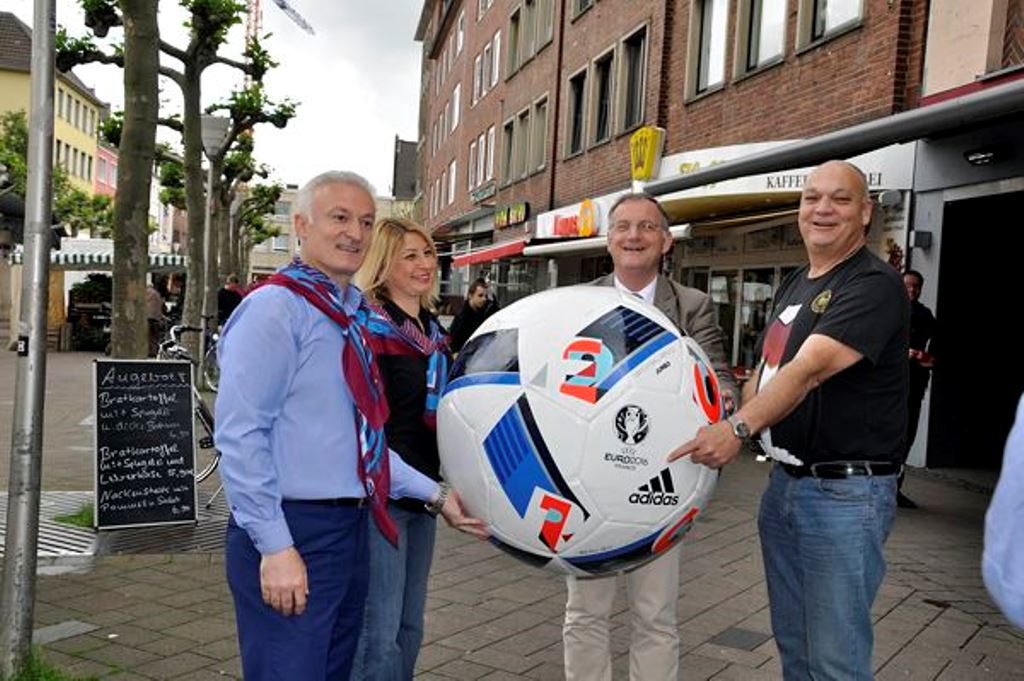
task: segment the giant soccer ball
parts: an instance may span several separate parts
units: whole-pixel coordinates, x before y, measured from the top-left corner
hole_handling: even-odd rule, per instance
[[[703,509],[715,485],[718,472],[684,458],[668,464],[665,457],[706,425],[724,418],[717,381],[706,355],[695,342],[682,336],[665,315],[637,298],[610,287],[576,286],[551,290],[528,297],[496,313],[479,328],[457,358],[438,410],[438,431],[443,474],[460,495],[469,513],[487,521],[495,544],[523,561],[564,573],[586,576],[612,573],[633,568],[656,557],[682,539]]]

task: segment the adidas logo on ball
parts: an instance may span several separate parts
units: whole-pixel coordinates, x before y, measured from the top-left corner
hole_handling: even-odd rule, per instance
[[[676,505],[680,502],[678,495],[674,494],[675,490],[670,470],[667,468],[662,470],[660,474],[650,479],[648,483],[639,486],[638,490],[629,496],[628,501],[633,504],[644,505]]]

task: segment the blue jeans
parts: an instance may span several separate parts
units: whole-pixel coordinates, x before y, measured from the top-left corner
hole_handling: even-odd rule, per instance
[[[363,624],[350,681],[404,681],[412,679],[424,631],[424,612],[427,590],[427,583],[435,543],[436,519],[428,514],[404,509],[390,503],[389,512],[399,528],[398,548],[394,546],[373,526],[370,530],[370,579]]]
[[[835,480],[791,476],[779,466],[774,466],[760,506],[759,529],[769,596],[772,628],[780,653],[785,681],[809,680],[870,681],[873,634],[870,610],[885,573],[884,545],[895,515],[896,476],[857,476]]]

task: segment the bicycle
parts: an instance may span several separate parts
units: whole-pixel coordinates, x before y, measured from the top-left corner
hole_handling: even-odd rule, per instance
[[[209,478],[219,465],[220,455],[214,444],[214,417],[197,388],[193,384],[192,393],[194,408],[194,418],[202,432],[197,439],[194,464],[194,476],[198,484]],[[203,332],[200,328],[174,324],[169,330],[168,337],[159,344],[156,356],[158,360],[183,360],[195,364],[190,352],[180,343],[180,334],[187,332]],[[222,489],[218,489],[207,503],[208,508]]]

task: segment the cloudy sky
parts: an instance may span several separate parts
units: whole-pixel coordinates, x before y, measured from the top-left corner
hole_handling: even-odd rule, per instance
[[[283,131],[266,125],[257,127],[256,156],[274,169],[274,180],[301,184],[324,169],[354,170],[365,175],[381,194],[390,194],[395,134],[408,140],[416,139],[421,46],[413,38],[423,0],[349,0],[345,1],[289,0],[317,32],[311,37],[289,20],[271,0],[263,0],[263,32],[272,34],[265,44],[280,65],[265,78],[269,96],[275,101],[288,98],[300,103],[296,116]],[[123,102],[121,72],[117,67],[94,64],[76,68],[75,73],[117,110]],[[227,94],[241,79],[240,73],[228,67],[212,66],[203,74],[204,106]],[[161,1],[161,38],[182,47],[188,40],[182,25],[185,15],[173,0]],[[73,35],[86,34],[81,11],[74,0],[57,0],[57,21]],[[0,0],[0,11],[12,11],[31,27],[33,7],[31,0]],[[180,95],[175,84],[162,79],[162,96],[165,112],[180,111]],[[242,48],[245,25],[241,25],[233,29],[228,46],[220,53],[237,58]],[[110,37],[120,40],[124,33],[114,28]],[[167,66],[178,67],[174,59],[164,58]],[[161,132],[160,139],[173,140],[173,136]]]

